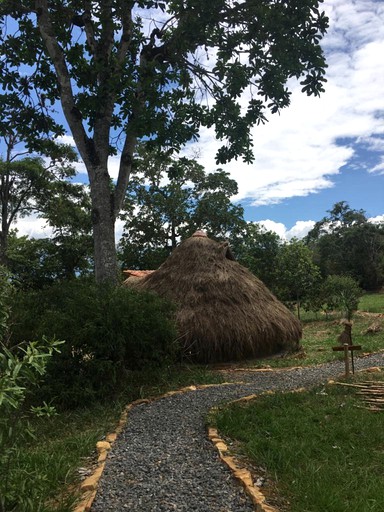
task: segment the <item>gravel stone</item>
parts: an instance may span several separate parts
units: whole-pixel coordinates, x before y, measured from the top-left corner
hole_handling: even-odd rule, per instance
[[[330,363],[314,367],[289,369],[285,371],[241,374],[247,382],[212,387],[171,396],[136,406],[129,412],[127,424],[113,445],[100,481],[96,498],[92,506],[91,512],[173,512],[254,512],[254,507],[242,488],[219,458],[217,451],[206,437],[205,416],[213,406],[252,394],[270,390],[289,390],[323,383],[342,374],[343,368],[340,360]],[[384,365],[384,352],[355,359],[355,370]]]

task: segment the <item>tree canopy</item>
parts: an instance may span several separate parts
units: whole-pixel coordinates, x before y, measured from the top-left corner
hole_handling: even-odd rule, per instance
[[[333,206],[328,215],[315,224],[314,228],[309,232],[306,240],[314,254],[314,260],[319,266],[324,277],[328,275],[348,275],[358,281],[361,287],[368,290],[380,289],[384,282],[384,223],[374,224],[368,221],[366,214],[363,210],[352,209],[347,202],[341,201]]]
[[[229,0],[196,0],[146,1],[100,0],[96,2],[75,0],[60,2],[53,0],[4,0],[0,6],[1,37],[0,42],[0,95],[1,113],[23,105],[24,116],[16,116],[14,123],[25,123],[25,115],[29,116],[29,125],[42,132],[63,133],[63,128],[56,123],[55,110],[60,104],[78,150],[88,172],[91,191],[96,277],[99,281],[116,278],[116,261],[114,231],[115,221],[123,203],[138,140],[145,138],[168,150],[178,150],[185,142],[197,137],[201,125],[215,128],[216,135],[223,143],[217,154],[218,164],[242,156],[247,163],[253,159],[250,127],[266,121],[268,112],[274,113],[290,104],[290,92],[287,85],[292,78],[299,79],[304,93],[318,95],[323,91],[325,63],[320,41],[327,28],[328,20],[320,9],[318,0],[264,0],[240,2]],[[113,153],[120,153],[118,178],[112,187],[107,158]],[[25,128],[23,132],[27,146],[33,147],[37,137]]]
[[[126,219],[122,239],[120,243],[120,256],[125,267],[146,269],[158,267],[181,240],[191,235],[196,229],[204,229],[214,238],[225,238],[235,229],[245,224],[242,207],[231,202],[231,197],[237,194],[237,183],[221,168],[209,173],[195,160],[184,157],[176,159],[169,156],[167,158],[155,151],[148,151],[143,147],[136,161],[136,171],[128,188],[123,217]]]
[[[74,210],[76,201],[84,194],[83,188],[79,185],[74,184],[69,181],[76,173],[71,163],[76,159],[72,148],[62,145],[62,147],[56,146],[57,153],[52,152],[51,157],[48,161],[36,156],[28,156],[19,159],[15,158],[17,154],[12,156],[13,145],[7,149],[6,160],[0,159],[0,264],[7,265],[7,250],[9,233],[16,220],[34,213],[40,214],[51,218],[53,225],[55,215],[57,226],[60,208],[58,196],[63,200],[65,196],[68,206]]]

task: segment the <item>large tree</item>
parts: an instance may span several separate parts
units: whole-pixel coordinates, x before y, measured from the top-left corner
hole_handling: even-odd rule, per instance
[[[306,240],[313,251],[315,261],[319,266],[324,277],[331,275],[348,275],[357,280],[360,286],[368,290],[377,290],[384,284],[384,223],[374,224],[369,222],[364,211],[352,209],[347,202],[342,201],[335,204],[325,217],[315,224],[314,228],[308,233]]]
[[[75,176],[75,170],[71,163],[77,158],[72,148],[65,145],[52,145],[50,149],[50,160],[35,156],[23,156],[16,149],[16,138],[5,136],[4,143],[6,148],[5,157],[0,159],[0,265],[7,265],[7,253],[9,233],[17,219],[27,216],[33,213],[49,216],[50,210],[52,219],[58,210],[59,196],[71,203],[83,196],[84,192],[81,186],[70,183],[69,179]]]
[[[88,172],[91,191],[96,276],[97,280],[116,279],[117,268],[114,233],[115,221],[123,203],[138,140],[147,137],[163,148],[177,149],[197,135],[200,126],[215,127],[217,137],[224,142],[216,157],[220,164],[241,155],[249,163],[252,159],[250,127],[265,121],[268,111],[275,112],[289,105],[290,95],[287,85],[291,78],[300,79],[304,93],[317,95],[323,90],[325,63],[320,43],[329,22],[319,8],[319,0],[249,0],[242,2],[231,0],[165,0],[161,2],[149,0],[68,0],[61,2],[54,0],[3,0],[0,7],[0,19],[2,23],[0,73],[4,101],[18,95],[40,113],[52,116],[47,106],[60,100],[64,115]],[[112,152],[120,152],[120,165],[116,184],[112,185],[108,167],[108,159]],[[48,123],[44,130],[55,128]]]
[[[209,173],[194,159],[184,157],[178,158],[166,157],[154,151],[149,151],[142,147],[137,161],[136,170],[128,187],[127,199],[125,205],[126,212],[124,216],[126,220],[120,246],[120,257],[125,267],[132,268],[157,268],[177,245],[180,240],[189,236],[197,229],[205,229],[209,236],[224,239],[235,229],[239,230],[245,223],[243,216],[243,208],[232,203],[231,198],[238,193],[237,183],[221,168]]]

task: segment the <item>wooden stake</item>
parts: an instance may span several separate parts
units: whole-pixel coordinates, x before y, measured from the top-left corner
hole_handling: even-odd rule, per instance
[[[350,372],[349,369],[349,362],[348,349],[349,345],[348,343],[344,343],[344,349],[345,367],[345,376],[348,377],[349,377]]]

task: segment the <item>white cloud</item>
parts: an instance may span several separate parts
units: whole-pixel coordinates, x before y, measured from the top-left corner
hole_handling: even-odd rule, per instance
[[[18,219],[14,226],[18,231],[18,236],[27,236],[31,238],[47,238],[52,236],[52,228],[50,227],[45,219],[38,218],[36,215],[31,215],[24,218]]]
[[[263,226],[266,230],[274,232],[283,240],[290,240],[293,238],[303,239],[308,233],[315,225],[315,221],[310,220],[306,221],[297,221],[293,227],[289,229],[282,223],[278,222],[269,219],[257,221],[257,223]]]
[[[286,236],[288,240],[295,238],[301,239],[305,237],[312,228],[313,230],[314,224],[315,226],[315,221],[309,220],[307,221],[297,221],[295,225],[290,229],[287,231],[287,235]]]
[[[383,215],[379,215],[375,217],[369,218],[368,221],[374,224],[384,223],[384,213]]]
[[[266,219],[264,220],[257,221],[257,224],[259,224],[264,227],[267,231],[271,231],[274,232],[279,235],[280,238],[285,239],[286,239],[286,234],[287,230],[285,224],[276,222],[269,219]]]
[[[381,157],[380,161],[381,162],[370,169],[367,171],[371,173],[384,174],[384,157]]]
[[[324,3],[324,8],[330,19],[330,27],[324,42],[328,65],[326,91],[320,98],[308,97],[301,93],[299,84],[294,85],[291,106],[281,112],[280,116],[271,116],[268,124],[253,129],[255,162],[250,166],[236,160],[223,166],[240,185],[237,200],[248,199],[255,205],[265,205],[279,202],[286,198],[305,196],[333,186],[333,179],[355,154],[352,140],[383,150],[378,146],[379,136],[384,133],[384,126],[379,113],[384,111],[384,96],[381,91],[384,80],[384,61],[381,57],[384,53],[384,5],[372,0],[363,1],[329,0]],[[216,141],[212,130],[203,129],[198,144],[201,154],[200,161],[209,171],[216,167],[214,156],[220,144]],[[371,170],[377,172],[382,170],[381,164]]]

